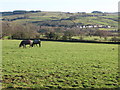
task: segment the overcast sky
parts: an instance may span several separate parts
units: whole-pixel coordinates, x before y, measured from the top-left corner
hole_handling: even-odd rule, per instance
[[[55,11],[70,12],[89,12],[96,11],[111,12],[117,12],[118,10],[118,1],[120,0],[1,0],[0,3],[0,11],[6,11],[21,10],[34,10],[49,11]]]

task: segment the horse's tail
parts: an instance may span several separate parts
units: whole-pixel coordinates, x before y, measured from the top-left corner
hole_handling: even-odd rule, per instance
[[[19,47],[23,46],[23,41],[21,41],[21,44],[20,42]]]
[[[20,48],[22,45],[22,41],[19,45]]]
[[[39,45],[41,48],[41,40],[39,40]]]

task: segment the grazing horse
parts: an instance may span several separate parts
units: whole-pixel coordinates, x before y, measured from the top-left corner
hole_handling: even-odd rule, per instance
[[[31,48],[32,44],[32,41],[30,40],[25,40],[21,41],[21,43],[19,45],[19,47],[22,47],[23,45],[23,48],[26,48],[26,45],[29,45]]]
[[[35,45],[37,46],[38,43],[40,48],[41,46],[41,40],[33,40],[32,47]]]

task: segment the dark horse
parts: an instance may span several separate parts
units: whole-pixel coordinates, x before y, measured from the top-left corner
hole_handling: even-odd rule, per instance
[[[41,47],[41,40],[33,40],[32,47],[35,45],[37,46],[38,43],[39,47]]]
[[[19,47],[22,47],[23,45],[23,48],[26,48],[26,45],[29,45],[31,48],[32,44],[32,41],[30,40],[25,40],[21,41],[21,43],[19,45]]]

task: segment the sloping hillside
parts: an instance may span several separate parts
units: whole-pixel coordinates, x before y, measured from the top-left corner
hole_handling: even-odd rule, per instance
[[[105,27],[105,26],[109,26],[113,28],[117,28],[117,22],[118,24],[117,16],[118,18],[117,14],[107,13],[98,13],[100,14],[96,13],[77,13],[61,12],[28,12],[30,13],[15,14],[11,15],[7,14],[9,15],[4,14],[6,15],[3,14],[2,20],[5,21],[10,21],[18,23],[24,23],[29,22],[27,23],[32,23],[43,26],[50,26],[54,27],[57,26],[62,27],[60,26],[65,27],[71,27],[78,26],[82,26],[86,25],[85,26],[96,25],[98,25],[96,26],[101,25]]]

